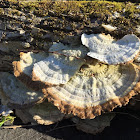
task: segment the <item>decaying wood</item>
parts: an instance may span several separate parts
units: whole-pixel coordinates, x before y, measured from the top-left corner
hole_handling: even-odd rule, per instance
[[[50,46],[51,46],[53,42],[61,42],[67,44],[81,44],[80,37],[82,33],[101,33],[103,32],[107,34],[109,33],[117,39],[122,37],[127,34],[134,33],[138,36],[140,35],[136,30],[140,22],[139,13],[140,9],[135,5],[131,3],[117,3],[120,5],[120,9],[117,9],[117,4],[109,2],[62,2],[39,2],[13,1],[10,0],[1,2],[0,9],[0,67],[0,71],[12,71],[12,67],[11,62],[19,58],[19,51],[24,50],[28,51],[31,50],[48,50]],[[13,48],[6,52],[6,50],[1,47],[3,43],[7,43],[8,47],[12,47],[12,45],[8,46],[9,42],[14,42],[16,48],[13,52],[11,51]],[[102,24],[106,25],[107,24],[117,27],[117,29],[111,32],[105,30],[102,26]],[[133,8],[135,11],[129,10]],[[124,6],[126,7],[124,13]],[[134,18],[132,19],[131,14]]]

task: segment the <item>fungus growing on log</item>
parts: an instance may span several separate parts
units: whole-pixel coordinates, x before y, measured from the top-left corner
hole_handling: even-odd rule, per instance
[[[62,119],[72,117],[72,115],[66,115],[62,113],[61,112],[61,111],[57,109],[58,108],[54,106],[54,105],[50,103],[46,100],[42,103],[40,104],[38,104],[30,108],[26,109],[18,110],[16,108],[16,112],[17,116],[21,118],[21,119],[24,123],[33,122],[33,123],[35,122],[39,124],[48,125],[49,125],[62,120]]]
[[[37,53],[30,52],[26,53],[21,52],[20,55],[20,61],[14,61],[13,63],[15,68],[14,71],[15,76],[16,76],[18,77],[22,72],[27,75],[27,76],[32,77],[31,72],[32,74],[33,65],[38,62],[47,57],[47,54],[43,52]]]
[[[29,113],[31,114],[33,118],[38,124],[49,125],[62,120],[65,116],[65,114],[61,113],[61,111],[56,108],[58,107],[56,107],[52,104],[46,101],[40,104],[36,105],[29,109]]]
[[[87,55],[93,58],[97,59],[102,62],[109,64],[117,64],[129,62],[133,60],[137,55],[140,49],[140,42],[138,37],[133,34],[129,35],[125,35],[123,38],[117,41],[116,41],[109,35],[97,34],[85,35],[87,34],[82,34],[81,38],[82,44],[89,48],[90,52],[87,53]]]
[[[49,51],[50,52],[49,57],[34,64],[32,78],[35,81],[40,81],[46,84],[47,85],[56,85],[65,84],[69,81],[71,77],[75,75],[76,71],[77,72],[84,62],[84,60],[83,60],[87,52],[87,50],[84,46],[76,47],[69,46],[65,46],[61,43],[57,43],[50,48]]]
[[[87,133],[94,134],[94,135],[101,132],[106,128],[104,127],[110,126],[110,122],[115,116],[115,114],[111,113],[113,114],[104,114],[95,118],[96,119],[89,119],[91,120],[87,119],[81,119],[77,117],[73,117],[72,120],[75,124],[76,122],[76,127],[78,130],[82,130],[82,131]]]
[[[5,98],[6,96],[6,99],[4,99],[5,100],[7,99],[7,104],[13,108],[20,108],[32,105],[33,104],[41,102],[44,100],[45,96],[41,91],[39,92],[35,92],[29,89],[15,77],[13,76],[15,75],[10,74],[7,72],[1,72],[0,75],[0,86],[2,94],[1,96],[2,100],[3,100],[3,94]]]
[[[98,61],[95,60],[93,64],[87,64],[82,66],[80,70],[75,76],[70,79],[68,83],[62,86],[59,86],[44,88],[43,91],[48,96],[48,100],[53,102],[55,106],[56,106],[64,113],[71,113],[83,119],[88,118],[92,119],[96,116],[101,115],[101,112],[112,111],[115,107],[125,105],[128,103],[130,98],[138,93],[139,88],[140,72],[136,65],[129,63],[131,64],[125,65],[112,65],[98,64]]]
[[[32,89],[38,91],[36,90],[40,90],[43,85],[39,82],[33,82],[32,79],[32,73],[33,65],[37,62],[41,61],[41,60],[46,58],[48,56],[47,53],[43,52],[35,53],[31,52],[25,53],[21,52],[20,55],[20,61],[14,61],[13,63],[14,71],[14,75],[27,86]]]

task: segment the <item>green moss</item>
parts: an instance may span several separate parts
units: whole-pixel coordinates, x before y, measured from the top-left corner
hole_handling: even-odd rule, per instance
[[[11,14],[14,15],[20,16],[22,14],[17,10],[11,10]]]
[[[56,32],[60,35],[62,35],[62,39],[65,36],[63,32],[64,31],[56,30],[58,28],[60,29],[65,27],[69,27],[74,30],[76,30],[76,25],[73,23],[75,22],[79,24],[84,27],[89,26],[89,28],[91,24],[91,20],[98,19],[100,26],[102,23],[106,24],[110,24],[114,26],[116,26],[121,29],[127,30],[129,29],[133,31],[135,31],[136,26],[140,24],[140,20],[135,17],[135,15],[140,13],[140,9],[137,9],[135,3],[125,2],[127,3],[119,2],[99,1],[79,1],[55,2],[48,1],[34,2],[30,2],[20,1],[18,4],[15,0],[15,5],[18,5],[15,8],[25,11],[26,13],[31,12],[35,15],[40,16],[40,17],[47,16],[48,17],[47,21],[51,28],[55,28],[53,29],[57,31],[52,31],[56,33]],[[121,16],[115,19],[111,18],[114,13],[114,12],[118,12]],[[58,19],[54,20],[56,19],[53,17],[58,17]],[[61,22],[60,18],[61,19],[63,20]],[[51,23],[49,20],[52,20]],[[91,27],[90,30],[92,30]],[[12,8],[12,3],[11,6]],[[50,15],[50,19],[49,18]]]
[[[30,12],[30,11],[34,11],[37,15],[37,12],[40,16],[44,16],[48,15],[48,11],[52,11],[58,16],[62,14],[71,14],[71,13],[76,16],[77,15],[81,13],[90,15],[94,13],[97,15],[102,13],[104,15],[111,15],[113,11],[114,12],[117,11],[122,13],[124,8],[126,9],[126,16],[130,16],[134,14],[132,13],[136,13],[140,10],[138,9],[136,9],[134,4],[131,3],[129,6],[126,6],[124,3],[116,2],[98,1],[100,2],[95,1],[91,2],[85,2],[81,1],[77,2],[73,1],[74,2],[27,2],[20,2],[20,6],[26,10]]]
[[[88,16],[94,13],[97,15],[100,14],[106,15],[110,15],[114,12],[117,11],[121,13],[123,13],[123,9],[125,8],[125,13],[126,17],[133,16],[133,13],[137,13],[140,12],[140,10],[138,9],[136,9],[135,4],[130,3],[124,4],[126,3],[117,2],[99,1],[80,1],[60,2],[49,2],[51,1],[43,2],[25,2],[20,1],[19,6],[23,9],[29,12],[35,12],[35,14],[39,14],[40,16],[44,16],[48,15],[48,11],[52,11],[58,16],[62,14],[71,14],[71,13],[76,16],[77,15],[81,13],[82,14],[87,14]]]
[[[3,14],[4,12],[2,8],[0,8],[0,14]]]
[[[14,120],[16,117],[8,115],[9,116],[0,116],[0,127],[2,127],[2,126],[5,122],[10,121],[12,124],[14,121]]]

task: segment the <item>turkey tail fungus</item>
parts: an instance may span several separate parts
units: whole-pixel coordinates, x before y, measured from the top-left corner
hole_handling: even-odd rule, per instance
[[[45,95],[40,91],[36,92],[27,88],[24,84],[14,77],[14,75],[10,74],[7,72],[1,72],[0,75],[0,84],[1,92],[0,97],[2,101],[3,103],[4,101],[3,105],[5,103],[12,108],[23,108],[34,105],[35,103],[39,103],[43,101],[45,97]]]
[[[48,95],[48,100],[53,102],[55,106],[56,106],[64,113],[71,113],[83,119],[87,118],[92,119],[104,112],[112,111],[115,107],[125,105],[128,103],[130,98],[135,95],[138,94],[139,87],[140,73],[139,69],[134,64],[122,65],[113,65],[99,64],[97,60],[95,60],[93,64],[89,64],[83,65],[76,75],[70,79],[68,83],[62,86],[49,87],[45,89],[43,89],[43,92]]]
[[[13,62],[14,74],[18,79],[28,87],[36,91],[38,91],[42,88],[43,84],[40,82],[36,82],[32,81],[32,73],[33,65],[39,61],[41,61],[41,60],[46,58],[48,56],[47,53],[43,52],[35,53],[31,52],[25,53],[21,52],[20,55],[20,61],[15,61]]]
[[[40,81],[46,84],[47,85],[56,85],[65,84],[69,81],[71,77],[75,75],[75,74],[84,63],[84,60],[81,58],[84,58],[87,52],[85,47],[83,46],[77,47],[69,46],[65,46],[61,43],[58,43],[54,45],[49,49],[49,52],[51,52],[47,58],[34,64],[33,71],[32,75],[34,76],[32,77],[34,81]]]
[[[132,34],[130,35],[126,35],[121,39],[117,41],[114,40],[110,35],[98,34],[92,34],[90,35],[82,34],[81,38],[82,44],[89,48],[90,52],[87,53],[87,55],[91,57],[99,60],[102,62],[109,64],[117,64],[129,62],[133,61],[133,60],[138,54],[140,50],[140,43],[139,39],[136,35]]]

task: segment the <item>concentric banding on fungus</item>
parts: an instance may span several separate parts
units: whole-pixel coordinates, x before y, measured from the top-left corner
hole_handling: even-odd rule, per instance
[[[84,46],[76,47],[64,45],[62,43],[58,43],[54,45],[49,49],[49,52],[51,52],[47,58],[34,64],[32,76],[33,81],[40,81],[46,84],[47,85],[56,85],[65,84],[69,81],[71,77],[75,75],[76,71],[77,72],[84,62],[84,58],[87,52],[87,50]]]
[[[16,78],[14,75],[10,74],[7,72],[1,72],[0,75],[0,88],[1,88],[3,93],[7,99],[3,99],[6,100],[7,100],[7,104],[14,108],[20,108],[32,105],[36,103],[41,102],[44,100],[45,96],[41,91],[36,92],[27,88],[26,86],[17,79]],[[0,97],[3,98],[3,97],[4,96]]]
[[[133,60],[137,55],[140,49],[140,43],[139,39],[136,35],[132,34],[130,35],[126,35],[121,39],[117,41],[114,40],[110,35],[98,34],[92,34],[90,35],[82,34],[81,38],[82,44],[89,48],[90,52],[87,53],[87,55],[91,57],[99,60],[102,62],[109,64],[117,64],[129,62]]]
[[[32,74],[33,65],[38,62],[44,59],[48,56],[48,54],[44,52],[35,53],[31,52],[25,53],[21,52],[20,55],[20,68],[22,72],[23,72],[30,77],[32,77],[31,72]]]
[[[39,91],[43,85],[41,84],[43,83],[37,82],[33,82],[32,79],[32,73],[33,65],[37,62],[44,59],[48,56],[47,53],[43,52],[35,53],[31,52],[25,53],[21,52],[20,55],[20,61],[14,61],[13,63],[14,71],[14,75],[29,88],[33,89],[34,90]]]
[[[66,84],[62,86],[50,87],[46,89],[44,87],[43,92],[48,95],[48,99],[49,101],[53,101],[55,106],[56,106],[64,113],[71,113],[81,118],[88,118],[92,119],[96,116],[101,115],[101,112],[110,111],[112,111],[115,107],[125,105],[128,103],[130,98],[138,93],[140,88],[139,89],[140,72],[135,65],[131,64],[131,63],[125,66],[123,65],[109,65],[94,63],[96,64],[91,65],[83,66],[79,72]]]

